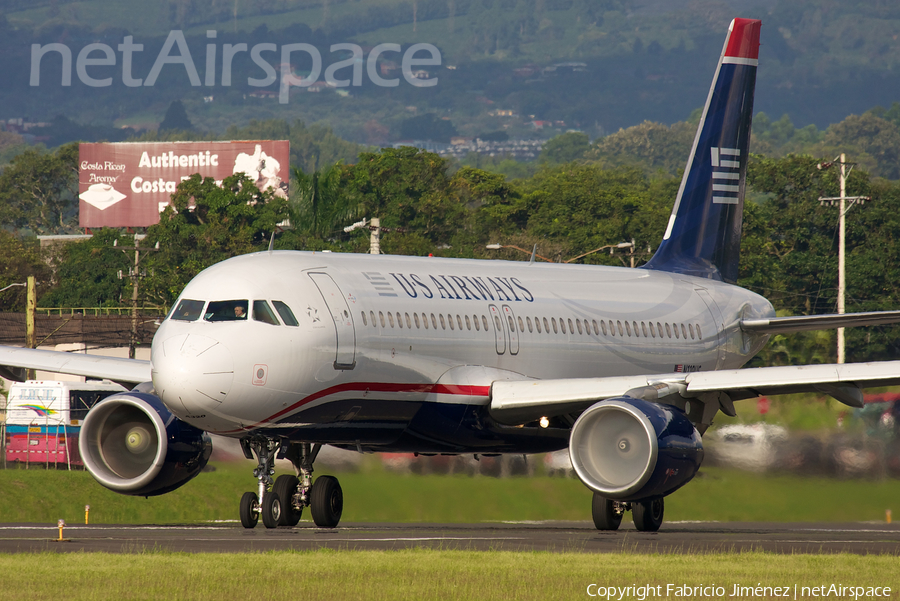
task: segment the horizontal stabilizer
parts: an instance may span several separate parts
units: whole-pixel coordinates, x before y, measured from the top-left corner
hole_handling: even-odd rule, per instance
[[[759,334],[778,334],[827,329],[882,325],[900,323],[900,311],[882,311],[878,312],[867,312],[847,314],[834,314],[767,318],[742,320],[741,327],[745,332]]]

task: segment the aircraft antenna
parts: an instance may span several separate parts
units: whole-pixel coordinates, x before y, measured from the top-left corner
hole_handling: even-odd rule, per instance
[[[535,244],[532,251],[531,256],[529,263],[530,264],[534,264],[536,255],[537,245],[538,244]]]
[[[274,242],[275,232],[274,229],[271,235],[268,250],[269,253],[272,253],[274,249]]]

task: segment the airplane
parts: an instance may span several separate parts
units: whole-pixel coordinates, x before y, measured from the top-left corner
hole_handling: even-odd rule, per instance
[[[125,495],[152,496],[175,490],[199,473],[212,453],[209,432],[238,439],[247,459],[256,459],[256,490],[242,495],[238,513],[245,528],[295,526],[307,507],[317,527],[336,528],[343,514],[343,492],[337,479],[326,474],[313,479],[313,464],[322,445],[367,452],[413,452],[421,454],[532,454],[568,449],[576,475],[593,493],[591,516],[598,530],[616,530],[629,510],[637,530],[658,531],[664,520],[664,498],[689,482],[702,464],[702,435],[719,412],[735,416],[734,401],[766,395],[816,390],[851,406],[862,406],[861,387],[900,384],[900,361],[742,369],[774,333],[899,322],[900,311],[840,315],[777,317],[768,299],[736,285],[746,173],[761,21],[736,18],[730,25],[675,203],[660,246],[648,263],[637,269],[603,266],[271,250],[230,258],[199,273],[185,288],[153,338],[149,362],[6,347],[0,348],[0,366],[54,371],[136,384],[132,390],[108,397],[93,407],[82,424],[79,448],[87,469],[101,485]],[[295,472],[273,479],[276,456],[290,460]]]

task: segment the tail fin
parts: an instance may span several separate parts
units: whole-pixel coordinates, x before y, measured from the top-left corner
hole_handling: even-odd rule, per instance
[[[732,21],[703,112],[687,165],[662,243],[645,268],[708,278],[734,283],[737,279],[745,182],[759,47],[760,20],[738,19]]]

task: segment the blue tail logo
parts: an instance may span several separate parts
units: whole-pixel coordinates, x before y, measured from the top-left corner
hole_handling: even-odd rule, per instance
[[[760,20],[734,19],[731,24],[703,112],[687,165],[662,243],[645,268],[701,277],[734,283],[737,279],[745,182],[759,47]]]

